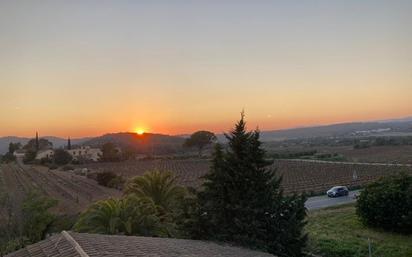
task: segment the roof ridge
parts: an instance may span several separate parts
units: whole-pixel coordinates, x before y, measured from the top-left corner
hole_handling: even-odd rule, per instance
[[[80,245],[67,231],[63,230],[61,233],[64,237],[73,247],[81,257],[89,257],[89,256],[83,249]]]

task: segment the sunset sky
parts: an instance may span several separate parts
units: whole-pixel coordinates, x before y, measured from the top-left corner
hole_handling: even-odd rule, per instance
[[[142,130],[170,134],[188,133],[201,129],[220,132],[228,130],[239,116],[240,110],[245,109],[250,128],[257,126],[262,130],[266,130],[352,121],[371,120],[412,116],[412,1],[220,1],[97,1],[27,1],[1,0],[0,5],[0,136],[12,135],[31,136],[37,130],[42,135],[69,136],[73,137],[90,136],[111,132]]]

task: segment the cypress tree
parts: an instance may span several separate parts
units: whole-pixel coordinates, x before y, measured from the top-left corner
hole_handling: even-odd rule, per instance
[[[34,150],[39,151],[39,141],[38,132],[36,132],[35,145],[35,146],[36,149]]]
[[[70,150],[71,150],[71,140],[69,136],[68,138],[67,149]]]
[[[215,150],[211,171],[206,176],[202,189],[198,194],[198,216],[195,238],[230,242],[241,245],[264,250],[277,255],[290,257],[302,255],[302,250],[306,242],[306,235],[302,234],[305,223],[306,210],[304,206],[305,197],[301,195],[284,196],[280,187],[281,177],[276,176],[274,169],[269,167],[271,163],[264,158],[265,153],[259,140],[259,131],[247,132],[243,112],[240,121],[236,124],[234,129],[225,136],[228,140],[228,149],[224,150],[218,144]]]

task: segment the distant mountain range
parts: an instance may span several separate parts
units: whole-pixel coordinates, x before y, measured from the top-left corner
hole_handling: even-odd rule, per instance
[[[271,131],[262,131],[261,136],[262,141],[273,141],[297,138],[329,137],[346,137],[388,135],[403,135],[408,133],[412,133],[412,117],[411,117],[401,119],[367,122],[359,122],[335,124],[319,126],[297,128]]]
[[[404,118],[392,119],[377,121],[380,122],[384,123],[391,122],[412,122],[412,117],[406,117]]]
[[[269,131],[261,131],[261,137],[262,141],[276,141],[297,138],[326,137],[350,137],[365,136],[388,135],[412,135],[412,116],[407,118],[367,122],[359,122],[335,124],[329,125],[288,129]],[[97,137],[91,137],[71,139],[72,145],[88,145],[98,147],[107,142],[111,142],[123,147],[129,147],[133,148],[139,152],[147,152],[165,153],[179,151],[187,135],[175,136],[147,133],[140,135],[128,132],[121,133],[112,133]],[[24,145],[31,138],[9,136],[7,137],[0,137],[0,154],[7,152],[8,146],[10,142],[19,142]],[[67,145],[67,139],[50,136],[44,137],[52,142],[54,147],[57,148]],[[224,141],[224,135],[218,135],[219,141]]]

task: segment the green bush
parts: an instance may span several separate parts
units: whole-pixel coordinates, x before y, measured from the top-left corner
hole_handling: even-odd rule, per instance
[[[16,160],[16,158],[13,154],[8,152],[9,153],[4,154],[0,159],[2,161],[6,163],[11,162]]]
[[[50,225],[47,231],[47,233],[59,233],[64,230],[72,230],[72,229],[78,218],[78,215],[69,215],[65,214],[65,215],[56,216],[55,219]]]
[[[58,165],[65,165],[71,162],[72,161],[72,157],[68,152],[63,149],[58,149],[54,151],[54,163]]]
[[[102,173],[97,173],[96,178],[97,181],[99,185],[106,186],[107,188],[111,180],[115,179],[118,176],[112,172],[100,172]]]
[[[30,163],[35,160],[37,153],[35,150],[27,150],[23,159],[23,162],[26,163]]]
[[[0,256],[17,250],[27,245],[35,243],[45,238],[46,234],[50,232],[49,229],[55,220],[55,216],[50,212],[50,208],[56,206],[57,201],[49,198],[34,191],[30,191],[23,202],[22,209],[22,215],[17,215],[13,210],[14,203],[10,199],[7,194],[0,196],[0,206],[5,209],[0,209],[5,215],[1,217],[3,221],[8,221],[6,222],[0,222]]]
[[[121,176],[116,176],[116,177],[110,180],[107,186],[111,188],[115,188],[120,190],[124,188],[123,187],[125,183],[125,179]]]
[[[78,232],[131,235],[163,237],[176,237],[180,235],[177,225],[181,213],[180,206],[186,190],[176,184],[173,177],[167,172],[149,172],[142,176],[133,178],[127,184],[124,196],[119,199],[110,199],[98,201],[92,205],[84,212],[80,216],[73,229]],[[114,173],[108,172],[106,174],[109,178]],[[116,175],[116,179],[121,177]]]
[[[383,178],[367,186],[362,192],[357,203],[357,213],[363,223],[368,226],[380,228],[391,231],[406,233],[412,233],[412,177],[405,174],[393,176]]]
[[[42,165],[46,165],[52,162],[52,160],[48,157],[44,157],[40,159],[40,164]]]
[[[7,241],[3,242],[0,243],[0,256],[2,256],[5,254],[13,252],[18,250],[21,248],[25,247],[25,243],[26,243],[24,238],[14,238]]]
[[[55,170],[59,167],[55,164],[51,164],[53,163],[47,165],[50,170]]]
[[[66,165],[61,168],[63,171],[67,171],[74,170],[74,167],[70,165]]]
[[[173,225],[169,225],[169,223],[165,222],[165,217],[159,214],[156,205],[149,198],[141,198],[134,196],[128,196],[121,199],[110,199],[98,201],[89,207],[85,212],[81,214],[77,222],[74,227],[74,230],[78,232],[96,233],[103,234],[121,234],[147,236],[168,236],[170,231],[169,230],[173,228]]]
[[[23,210],[23,233],[30,243],[34,243],[44,239],[46,234],[49,227],[55,220],[55,215],[50,212],[49,213],[49,209],[57,205],[57,200],[51,199],[33,191],[29,193],[27,197],[23,203],[22,212]]]
[[[100,158],[100,161],[107,162],[116,162],[121,160],[121,156],[119,150],[116,146],[115,144],[108,142],[108,143],[103,144],[101,148],[102,154]]]

